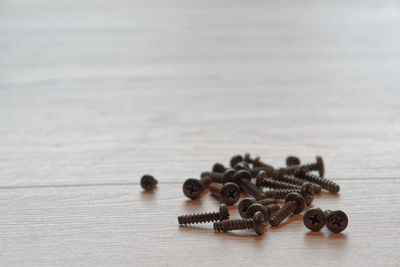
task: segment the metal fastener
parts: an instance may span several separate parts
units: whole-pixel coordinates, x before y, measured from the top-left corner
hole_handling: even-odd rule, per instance
[[[250,206],[257,203],[265,206],[269,206],[272,205],[277,204],[277,200],[272,198],[269,198],[258,200],[257,201],[250,198],[245,198],[241,200],[238,205],[238,209],[239,213],[242,218],[247,218],[247,211]]]
[[[263,167],[274,168],[270,165],[265,163],[260,160],[260,157],[252,158],[251,157],[249,153],[246,153],[244,157],[244,161],[253,165],[253,167]]]
[[[219,163],[215,163],[212,168],[212,172],[214,172],[223,173],[226,169],[226,168],[223,164]]]
[[[192,224],[210,222],[229,219],[229,211],[226,205],[225,204],[221,204],[218,212],[203,213],[195,214],[183,215],[178,217],[178,223],[181,224]]]
[[[183,192],[185,196],[193,200],[196,199],[200,198],[201,195],[207,187],[209,185],[206,185],[201,181],[198,179],[192,178],[190,178],[186,180],[183,185]]]
[[[247,218],[252,218],[256,212],[262,212],[264,216],[264,221],[265,219],[266,223],[270,216],[269,212],[266,206],[259,204],[252,204],[248,209],[246,215]]]
[[[257,174],[256,181],[256,186],[259,187],[266,187],[274,189],[300,189],[301,187],[300,185],[296,185],[291,183],[287,183],[282,181],[277,180],[267,179],[267,175],[265,171],[261,171]]]
[[[262,212],[256,212],[253,217],[254,218],[248,219],[233,219],[215,222],[213,225],[215,231],[224,231],[224,232],[232,230],[251,229],[253,228],[255,232],[259,235],[263,234],[265,230],[265,223],[264,216]]]
[[[288,156],[286,159],[286,166],[290,167],[295,166],[299,166],[301,162],[299,158],[295,156]]]
[[[338,193],[340,189],[339,185],[325,178],[319,177],[310,173],[308,173],[300,168],[297,168],[295,172],[294,173],[295,176],[313,183],[320,185],[322,188],[327,190],[332,193]]]
[[[158,181],[151,175],[143,175],[141,178],[141,186],[144,190],[149,191],[153,190],[156,186],[158,183]]]
[[[339,233],[343,231],[347,227],[348,223],[348,218],[346,214],[342,211],[340,210],[330,211],[332,210],[327,210],[325,211],[326,219],[326,225],[329,230],[334,233]]]
[[[200,177],[204,178],[202,177],[209,176],[211,178],[211,182],[214,183],[218,183],[222,184],[222,181],[223,173],[215,172],[202,172],[200,176]]]
[[[275,227],[279,225],[282,221],[292,213],[298,213],[302,212],[305,206],[305,202],[303,196],[297,193],[290,193],[286,196],[285,201],[286,203],[277,211],[272,215],[269,221],[270,221],[271,226]]]
[[[235,173],[232,178],[232,180],[242,188],[244,192],[252,196],[257,200],[265,199],[266,198],[264,194],[264,192],[251,182],[251,173],[245,170],[241,170],[236,172]]]
[[[232,168],[238,163],[243,161],[243,157],[240,155],[236,155],[232,157],[230,161],[230,165]]]
[[[303,222],[304,224],[309,230],[314,231],[320,231],[326,223],[326,216],[324,212],[319,208],[313,208],[306,211],[303,216]]]
[[[240,189],[238,185],[234,183],[230,182],[227,183],[221,186],[220,185],[212,184],[209,187],[209,191],[213,194],[219,197],[221,202],[224,203],[229,206],[233,205],[239,200],[240,196]]]
[[[264,192],[265,196],[269,198],[281,199],[285,199],[288,194],[291,193],[298,193],[302,195],[305,201],[305,203],[308,207],[313,201],[313,191],[312,184],[306,182],[306,183],[302,185],[301,189],[275,189]]]

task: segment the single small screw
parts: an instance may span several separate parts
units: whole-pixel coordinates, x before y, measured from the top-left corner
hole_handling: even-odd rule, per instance
[[[193,178],[190,178],[186,180],[183,185],[183,192],[185,196],[193,200],[196,199],[200,198],[201,195],[205,189],[209,185],[205,185],[201,180]],[[202,177],[206,179],[208,178],[204,177]]]
[[[325,169],[324,168],[324,164],[323,160],[321,156],[316,156],[316,162],[302,165],[299,164],[290,166],[293,167],[297,167],[307,172],[312,171],[318,171],[320,177],[323,177]],[[288,166],[289,168],[289,165]]]
[[[302,185],[300,189],[275,189],[269,190],[265,192],[266,197],[270,198],[281,199],[285,199],[286,195],[293,192],[298,193],[302,195],[305,201],[306,206],[310,206],[313,201],[313,191],[312,184],[307,182]]]
[[[221,186],[215,184],[211,184],[209,187],[210,192],[215,195],[219,197],[221,202],[229,206],[233,205],[239,200],[240,196],[240,189],[238,185],[234,183],[230,182],[227,183]]]
[[[234,230],[249,229],[253,228],[255,232],[259,235],[263,234],[265,230],[265,222],[263,213],[258,211],[254,214],[253,218],[249,219],[233,219],[215,222],[214,221],[213,228],[214,226],[214,231],[223,231],[225,232],[230,230]]]
[[[300,189],[301,187],[300,185],[296,185],[291,183],[287,183],[282,181],[277,180],[267,179],[267,175],[265,171],[261,171],[257,174],[256,185],[258,187],[266,187],[274,189]]]
[[[200,176],[200,177],[204,178],[202,177],[209,176],[211,178],[211,182],[214,183],[218,183],[222,184],[223,173],[215,172],[202,172]]]
[[[277,200],[272,198],[268,198],[259,200],[257,201],[249,198],[245,198],[241,200],[238,205],[238,209],[239,213],[242,218],[247,218],[247,211],[250,206],[257,203],[265,206],[269,206],[272,205],[277,204]]]
[[[305,206],[305,202],[303,196],[297,193],[290,193],[286,196],[285,201],[286,203],[277,211],[273,214],[269,221],[270,221],[271,226],[275,227],[276,226],[277,226],[286,218],[292,213],[298,213],[302,212]]]
[[[295,156],[288,156],[286,159],[286,166],[290,167],[295,166],[299,166],[301,162],[299,158]]]
[[[243,190],[243,191],[252,196],[257,200],[265,199],[266,198],[264,194],[264,192],[251,182],[251,173],[245,170],[240,170],[236,172],[235,173],[232,178],[234,182],[240,186]]]
[[[320,231],[326,223],[326,216],[324,212],[319,208],[313,208],[306,211],[303,216],[303,222],[304,224],[309,230],[314,231]]]
[[[225,204],[221,204],[218,212],[203,213],[195,214],[183,215],[178,217],[178,223],[181,224],[192,224],[210,222],[229,219],[229,211],[226,205]]]
[[[236,155],[232,157],[230,161],[230,165],[232,168],[238,163],[243,161],[243,157],[240,155]]]
[[[297,169],[294,174],[295,176],[310,182],[320,185],[322,188],[327,190],[332,193],[338,193],[340,189],[340,186],[337,184],[325,178],[319,177],[310,173],[308,173],[300,168],[297,168]]]
[[[273,168],[272,166],[261,161],[260,162],[260,157],[252,158],[251,157],[249,153],[246,153],[244,157],[244,161],[253,165],[253,167],[264,167]]]
[[[327,210],[325,211],[326,219],[326,225],[329,230],[334,233],[339,233],[343,231],[347,227],[348,223],[348,218],[346,214],[342,211],[340,210],[330,211],[332,210]]]
[[[214,172],[223,173],[226,169],[226,168],[223,164],[219,163],[215,163],[212,168],[212,172]]]
[[[141,186],[144,190],[149,191],[153,190],[156,186],[158,183],[158,181],[151,175],[143,175],[141,179]]]

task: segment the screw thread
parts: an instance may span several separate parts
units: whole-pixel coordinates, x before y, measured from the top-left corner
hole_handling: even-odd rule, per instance
[[[322,188],[327,190],[332,193],[336,193],[339,192],[340,188],[341,187],[337,184],[325,178],[322,178],[318,176],[308,173],[307,173],[304,171],[299,171],[301,172],[296,172],[296,175],[299,175],[301,178],[316,184],[320,185]]]
[[[270,217],[277,211],[281,208],[280,207],[278,204],[274,204],[266,206],[266,207],[268,211],[268,215],[269,213]]]
[[[241,185],[243,187],[244,191],[251,195],[257,200],[265,199],[266,198],[264,192],[255,185],[250,182],[249,180],[243,179],[242,178]]]
[[[297,185],[302,185],[307,181],[298,177],[290,176],[283,173],[284,172],[286,172],[286,169],[282,169],[275,172],[274,173],[271,177],[272,179],[280,181]],[[321,191],[321,186],[317,184],[313,183],[313,189],[315,194],[319,194]]]
[[[211,182],[214,183],[218,183],[222,184],[222,181],[223,173],[215,172],[205,172],[201,173],[201,175],[202,179],[203,177],[207,177],[207,176],[211,178]]]
[[[212,222],[217,221],[221,219],[221,216],[219,212],[211,212],[209,213],[204,213],[185,215],[179,216],[178,219],[179,224],[192,224],[208,222]]]
[[[231,219],[227,220],[214,222],[213,226],[215,231],[224,231],[235,230],[246,229],[250,229],[254,227],[254,223],[253,219]]]
[[[264,178],[265,179],[260,179],[261,185],[267,187],[274,189],[300,189],[300,186],[298,185],[294,185],[294,184],[281,181],[268,179]]]
[[[281,208],[274,213],[270,219],[270,222],[271,226],[276,226],[278,225],[293,212],[296,210],[296,202],[294,201],[290,201],[286,203],[281,207]]]
[[[265,206],[274,205],[272,204],[277,204],[277,200],[273,198],[266,198],[259,200],[254,203],[257,203]]]
[[[276,190],[272,190],[265,192],[265,195],[270,198],[281,199],[285,199],[286,195],[292,192],[298,193],[302,194],[301,189],[274,189]]]

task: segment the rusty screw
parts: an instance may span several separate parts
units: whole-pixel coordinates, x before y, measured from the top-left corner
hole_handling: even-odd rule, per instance
[[[241,200],[238,205],[238,209],[239,213],[242,218],[247,218],[247,211],[250,206],[254,204],[260,204],[266,206],[277,204],[277,200],[272,198],[269,198],[256,201],[250,198],[245,198]]]
[[[250,229],[253,228],[255,232],[259,235],[263,234],[265,230],[265,222],[263,213],[258,211],[254,214],[253,218],[249,219],[233,219],[215,222],[214,221],[213,228],[214,226],[214,231],[224,231],[224,232],[232,230]]]
[[[230,182],[227,183],[221,186],[215,184],[211,184],[209,187],[210,192],[215,195],[219,197],[221,202],[222,202],[229,206],[233,205],[239,200],[240,196],[240,189],[238,185],[234,183]]]
[[[306,211],[303,216],[303,222],[304,224],[309,230],[314,231],[320,231],[326,223],[326,216],[324,212],[319,208],[313,208]]]
[[[329,230],[334,233],[339,233],[343,231],[347,227],[348,223],[348,218],[346,214],[342,211],[340,210],[330,211],[332,210],[327,210],[325,211],[326,219],[326,225]]]
[[[158,181],[151,175],[143,175],[141,179],[141,186],[144,190],[149,191],[153,190],[156,186],[158,183]]]
[[[206,213],[195,214],[183,215],[178,217],[178,223],[187,225],[188,224],[192,224],[210,222],[229,219],[229,211],[226,205],[225,204],[221,204],[218,212],[214,212]]]
[[[275,227],[276,226],[277,226],[286,218],[292,213],[298,213],[302,212],[305,206],[305,202],[303,196],[297,193],[290,193],[286,196],[285,201],[286,203],[277,211],[273,214],[269,221],[270,221],[271,226]]]
[[[251,173],[245,170],[241,170],[236,172],[235,173],[232,178],[234,182],[240,186],[244,191],[255,198],[256,200],[260,200],[266,198],[264,194],[264,192],[251,182]]]

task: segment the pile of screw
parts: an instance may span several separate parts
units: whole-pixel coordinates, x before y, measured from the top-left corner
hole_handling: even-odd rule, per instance
[[[214,164],[211,172],[203,172],[200,179],[189,178],[183,184],[183,194],[190,199],[199,199],[204,192],[208,189],[211,194],[218,197],[221,203],[218,212],[185,215],[177,217],[179,224],[186,225],[198,223],[213,222],[215,231],[226,231],[244,229],[253,229],[259,235],[263,234],[268,221],[272,227],[278,226],[282,221],[293,213],[298,214],[313,202],[313,195],[320,194],[321,189],[333,193],[338,193],[340,189],[339,185],[323,177],[324,173],[324,164],[321,156],[316,156],[316,162],[302,165],[299,158],[290,155],[286,160],[286,168],[275,169],[270,165],[261,161],[259,157],[253,158],[248,153],[243,156],[239,155],[233,156],[230,161],[231,168],[227,168],[221,163]],[[347,227],[348,219],[345,213],[341,211],[332,211],[328,210],[324,212],[318,208],[308,209],[303,216],[304,225],[312,231],[319,231],[325,224],[329,230],[335,233],[339,233]],[[241,219],[229,219],[229,211],[227,206],[231,206],[239,201],[241,194],[248,196],[238,203],[238,209]],[[285,202],[281,207],[277,202]]]

